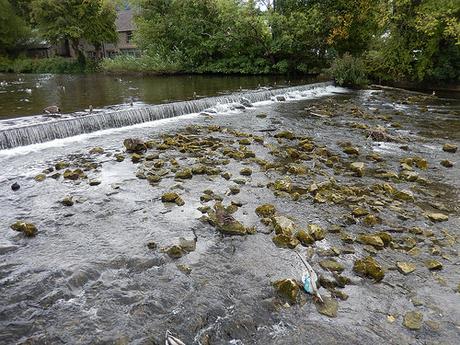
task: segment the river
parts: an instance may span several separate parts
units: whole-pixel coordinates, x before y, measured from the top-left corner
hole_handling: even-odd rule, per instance
[[[0,258],[0,344],[163,344],[166,329],[188,344],[423,344],[434,343],[456,344],[460,342],[459,261],[459,152],[443,151],[443,144],[460,145],[460,101],[401,90],[372,87],[366,90],[350,90],[327,84],[302,85],[290,88],[240,92],[238,80],[232,86],[196,91],[203,95],[220,97],[189,101],[207,107],[196,112],[136,124],[0,150]],[[284,279],[301,280],[304,267],[289,245],[296,249],[322,278],[320,292],[330,309],[326,309],[301,289],[293,301],[277,293],[272,283]],[[288,247],[277,241],[274,228],[282,215],[293,221],[293,232],[316,225],[324,231],[308,244],[300,245],[290,234]],[[358,260],[372,256],[385,272],[380,282],[353,270]],[[241,222],[249,232],[237,236],[226,232],[221,220],[213,218],[213,209],[219,209],[220,201],[228,207],[223,222]],[[28,238],[8,227],[20,219],[37,225],[38,235]],[[139,156],[125,151],[123,140],[138,137],[149,145]],[[261,219],[254,210],[264,203],[276,208],[276,217]],[[176,192],[185,204],[162,202],[164,192]],[[401,261],[413,264],[416,270],[404,275],[396,268]],[[83,169],[75,180],[63,177],[65,169]],[[100,108],[122,103],[124,96],[99,103]],[[382,236],[371,245],[363,242],[362,234]],[[158,101],[189,99],[172,94],[158,97]],[[443,266],[433,270],[427,269],[427,260],[435,260]],[[427,214],[443,213],[443,222],[433,222]],[[127,109],[98,112],[112,118]],[[74,126],[76,120],[71,116],[56,120]],[[45,123],[36,128],[48,132],[54,127]],[[241,88],[258,87],[259,82],[255,79]],[[360,174],[352,164],[362,162],[364,171]],[[137,109],[152,106],[145,97]],[[85,104],[81,101],[68,111],[79,111]],[[29,126],[28,120],[14,122],[13,126]],[[417,313],[409,330],[406,320]],[[180,103],[173,111],[178,111],[190,103]],[[175,245],[180,247],[179,255],[170,249]],[[19,190],[11,190],[12,183],[19,183]],[[221,93],[234,90],[231,96],[223,97]],[[338,267],[329,272],[331,261]],[[270,88],[272,81],[260,85]]]

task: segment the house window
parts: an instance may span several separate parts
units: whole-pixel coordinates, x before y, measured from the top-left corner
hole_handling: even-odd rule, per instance
[[[126,42],[129,43],[132,41],[132,37],[133,35],[132,31],[127,31],[126,34]]]

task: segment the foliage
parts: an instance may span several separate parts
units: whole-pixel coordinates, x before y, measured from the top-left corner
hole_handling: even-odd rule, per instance
[[[30,29],[27,25],[26,21],[21,18],[16,11],[16,8],[7,0],[0,0],[0,53],[8,53],[10,52],[22,44],[24,44],[28,38],[30,33]]]
[[[103,42],[115,42],[117,38],[115,23],[116,14],[112,3],[104,0],[34,0],[31,5],[32,7],[32,17],[34,21],[38,26],[43,36],[51,42],[57,43],[63,40],[69,40],[74,50],[78,53],[80,61],[83,61],[83,53],[79,46],[81,39],[85,39],[94,44],[97,45]]]
[[[105,72],[117,73],[130,72],[147,73],[151,72],[162,73],[172,73],[179,72],[183,69],[177,62],[162,59],[159,55],[154,55],[150,56],[146,55],[140,57],[136,57],[127,55],[120,55],[113,58],[107,58],[102,60],[100,66],[101,70]]]
[[[69,74],[90,72],[95,70],[95,65],[90,64],[83,66],[73,59],[58,57],[52,58],[37,59],[25,58],[20,58],[12,60],[7,58],[0,58],[0,72],[29,73],[58,73],[56,74],[64,73]]]
[[[346,53],[340,58],[335,59],[329,71],[329,72],[334,79],[338,85],[355,87],[358,86],[364,86],[368,82],[367,77],[366,66],[363,60],[354,57],[349,54],[350,53]]]

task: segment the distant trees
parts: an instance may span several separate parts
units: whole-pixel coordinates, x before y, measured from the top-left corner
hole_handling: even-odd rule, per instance
[[[83,52],[80,47],[80,43],[83,38],[94,45],[96,49],[96,55],[100,55],[100,47],[103,42],[116,42],[117,38],[117,34],[115,25],[116,13],[112,3],[105,0],[33,0],[31,3],[31,18],[45,38],[54,43],[57,43],[63,40],[68,40],[76,53],[80,62],[84,63],[85,57]]]
[[[456,0],[250,0],[134,0],[140,10],[137,20],[138,29],[136,39],[141,48],[148,54],[153,54],[182,64],[186,70],[224,72],[258,73],[263,72],[314,72],[330,65],[333,60],[348,53],[344,66],[352,62],[365,67],[374,77],[391,79],[402,78],[416,80],[433,79],[459,79],[460,2]]]
[[[0,0],[0,54],[4,54],[11,53],[16,48],[22,44],[25,44],[30,34],[30,29],[26,21],[21,17],[19,8],[15,7],[13,2],[6,0]]]

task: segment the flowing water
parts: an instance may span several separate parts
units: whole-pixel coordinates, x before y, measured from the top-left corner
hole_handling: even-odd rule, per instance
[[[457,291],[459,282],[458,240],[445,243],[444,229],[458,239],[460,226],[458,153],[450,154],[439,149],[445,141],[460,145],[460,101],[425,98],[398,90],[351,91],[326,84],[316,84],[281,90],[245,92],[244,97],[251,101],[251,108],[239,105],[242,95],[238,92],[228,96],[162,106],[142,105],[135,109],[105,110],[95,114],[51,120],[64,125],[44,125],[37,118],[14,120],[16,128],[40,127],[30,146],[24,139],[8,139],[10,149],[0,150],[0,344],[164,344],[164,332],[169,329],[187,344],[439,344],[456,344],[460,342],[460,305]],[[186,168],[196,159],[178,151],[153,149],[165,163],[166,174],[158,185],[150,185],[138,174],[141,164],[132,164],[128,154],[123,162],[115,162],[114,154],[124,154],[123,139],[137,137],[160,143],[166,134],[221,140],[223,147],[236,147],[232,141],[244,132],[262,137],[267,146],[252,142],[250,147],[258,158],[270,160],[274,151],[287,143],[272,136],[282,129],[312,138],[318,146],[326,147],[347,162],[338,142],[348,141],[361,148],[363,160],[367,153],[378,153],[385,159],[380,168],[398,169],[401,157],[420,155],[428,160],[430,168],[419,173],[433,183],[426,185],[400,181],[398,189],[411,188],[418,203],[398,204],[404,211],[378,207],[383,222],[376,230],[392,231],[396,244],[405,234],[395,230],[417,226],[433,232],[433,238],[415,235],[422,252],[419,258],[412,258],[402,250],[386,248],[373,255],[387,268],[384,282],[376,283],[352,274],[353,261],[366,255],[370,249],[354,243],[355,252],[338,256],[352,282],[343,289],[350,297],[339,303],[338,316],[332,319],[319,314],[308,295],[301,304],[289,305],[277,298],[272,286],[274,280],[286,278],[301,279],[302,265],[291,250],[278,248],[273,244],[270,229],[259,221],[253,210],[260,204],[270,203],[301,226],[314,223],[326,229],[339,223],[352,235],[369,230],[360,223],[349,223],[343,218],[349,208],[344,204],[314,203],[307,193],[296,200],[272,192],[267,183],[288,174],[293,182],[304,188],[333,176],[339,184],[354,186],[379,181],[372,175],[359,179],[338,170],[336,174],[317,157],[302,163],[318,175],[295,176],[281,168],[265,171],[250,160],[231,160],[229,164],[220,163],[220,150],[209,157],[210,164],[234,175],[230,181],[216,175],[196,175],[190,180],[174,180],[174,163]],[[243,236],[224,236],[199,219],[202,215],[198,207],[215,204],[203,202],[200,197],[207,188],[220,195],[226,205],[231,201],[241,205],[234,216],[248,226],[255,226],[258,234]],[[102,182],[94,187],[85,180],[73,181],[50,177],[55,171],[40,183],[33,177],[60,161],[70,162],[72,168],[96,164],[86,171],[88,177]],[[405,144],[369,140],[357,126],[357,122],[371,126],[384,125],[391,134],[405,137]],[[318,264],[321,250],[344,246],[337,234],[327,233],[326,239],[300,252],[315,252],[310,261],[315,270],[324,275]],[[171,258],[160,249],[178,243],[180,237],[196,241],[196,249],[178,259]],[[35,238],[26,238],[8,227],[20,218],[35,223],[39,231]],[[424,325],[419,331],[408,330],[402,324],[404,313],[417,309],[424,314]],[[422,266],[434,247],[441,251],[442,271],[432,273]],[[182,207],[161,203],[161,195],[168,190],[178,191],[186,203]],[[434,208],[449,214],[449,221],[432,224],[421,214]],[[417,270],[408,277],[391,268],[400,260],[417,262]],[[240,168],[252,167],[253,174],[238,184]],[[451,159],[456,165],[449,169],[438,165],[441,159]],[[76,203],[68,208],[59,202],[68,194]],[[43,136],[39,133],[60,133],[66,128],[80,128],[62,135]],[[104,148],[105,154],[88,154],[95,146]],[[229,193],[229,187],[237,185],[242,191],[236,195]],[[14,193],[9,186],[16,181],[22,187]],[[349,199],[351,204],[362,202],[361,198]],[[390,123],[381,116],[390,114]],[[154,241],[158,249],[147,246]],[[389,323],[389,315],[397,320]]]

